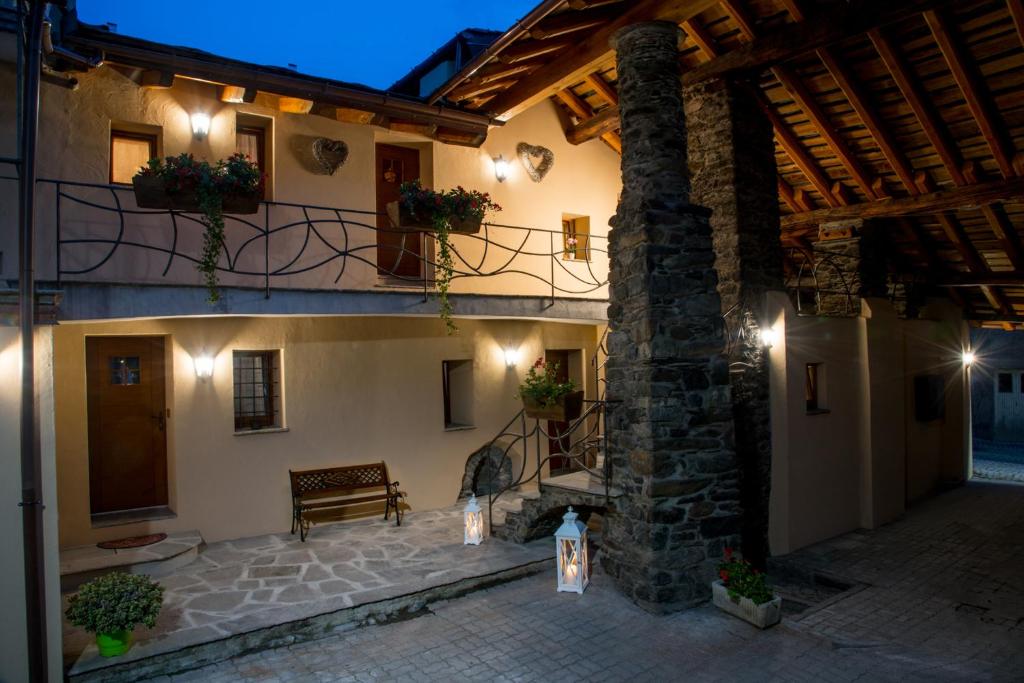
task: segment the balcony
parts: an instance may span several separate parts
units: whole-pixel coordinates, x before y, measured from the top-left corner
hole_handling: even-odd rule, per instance
[[[39,181],[37,191],[37,280],[65,290],[65,318],[130,317],[149,315],[270,314],[428,314],[437,312],[433,295],[436,241],[432,234],[377,228],[378,215],[371,211],[270,201],[262,202],[257,215],[225,215],[225,244],[217,272],[223,296],[217,305],[206,304],[201,275],[197,270],[204,232],[199,214],[137,208],[131,187],[48,179]],[[561,230],[485,223],[478,235],[452,234],[454,270],[450,292],[457,316],[519,316],[602,321],[608,293],[607,237],[591,235],[584,259],[565,253]],[[14,183],[5,183],[4,195],[14,200]],[[382,240],[395,246],[380,249]]]

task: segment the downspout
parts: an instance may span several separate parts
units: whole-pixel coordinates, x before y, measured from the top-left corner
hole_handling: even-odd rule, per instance
[[[22,1],[18,0],[19,18],[19,47],[24,50],[24,56],[19,55],[23,70],[19,70],[20,91],[19,182],[19,316],[21,351],[20,447],[21,462],[22,494],[19,505],[22,509],[29,681],[41,683],[48,681],[46,605],[44,563],[42,482],[41,457],[38,437],[34,371],[34,311],[35,289],[33,230],[34,226],[34,196],[36,176],[35,152],[38,135],[38,119],[42,57],[42,29],[46,3],[42,0],[30,0],[27,30],[23,28],[24,11]]]

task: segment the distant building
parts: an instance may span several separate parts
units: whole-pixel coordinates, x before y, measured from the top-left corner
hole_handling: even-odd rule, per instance
[[[974,438],[1004,442],[1024,442],[1024,337],[1018,333],[987,329],[976,329],[971,332],[972,344],[978,359],[971,371],[972,423]]]

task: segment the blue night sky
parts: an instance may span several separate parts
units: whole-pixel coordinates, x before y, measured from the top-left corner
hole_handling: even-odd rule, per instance
[[[119,34],[201,49],[216,54],[260,64],[282,66],[295,62],[301,72],[385,89],[464,27],[505,30],[532,9],[539,0],[509,0],[477,2],[462,0],[390,0],[386,2],[339,0],[321,2],[268,0],[175,0],[171,3],[158,0],[77,0],[79,19],[91,24],[116,23]]]

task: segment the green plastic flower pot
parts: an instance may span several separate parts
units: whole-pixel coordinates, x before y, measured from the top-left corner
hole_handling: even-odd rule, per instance
[[[100,655],[104,657],[112,657],[121,655],[127,652],[131,646],[132,638],[132,631],[120,631],[113,633],[96,633],[96,640]]]

